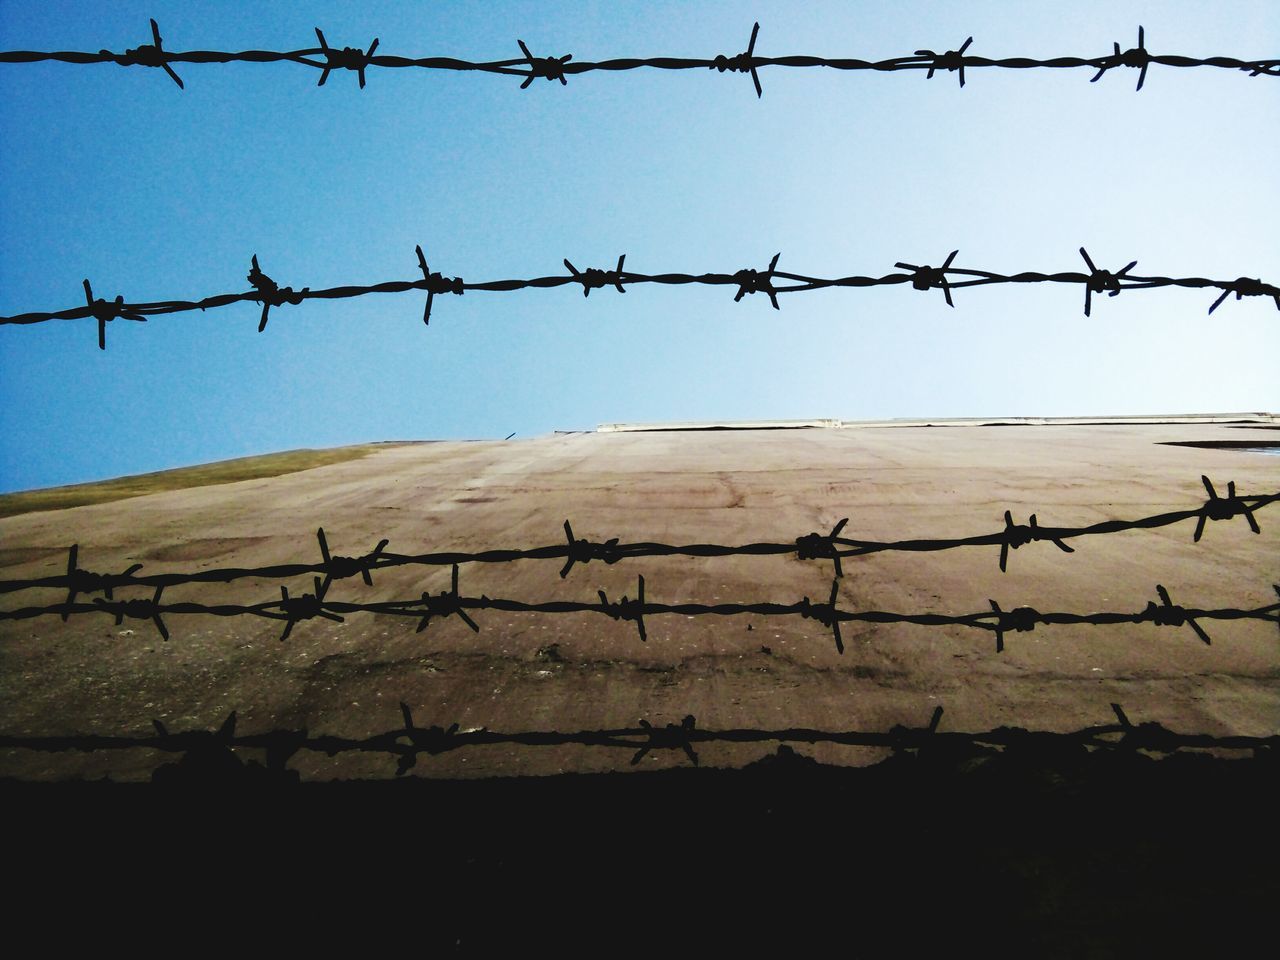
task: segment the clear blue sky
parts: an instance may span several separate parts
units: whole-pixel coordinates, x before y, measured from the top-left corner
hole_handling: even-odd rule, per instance
[[[781,250],[780,267],[817,276],[889,273],[895,260],[936,264],[958,247],[957,264],[1000,271],[1080,269],[1079,245],[1112,270],[1136,258],[1138,273],[1280,280],[1280,80],[1209,68],[1152,68],[1139,94],[1134,70],[1118,69],[1091,85],[1089,71],[970,71],[963,91],[954,77],[765,68],[761,101],[746,76],[705,72],[593,73],[522,89],[512,77],[371,69],[365,90],[345,71],[316,88],[317,72],[290,64],[181,65],[182,92],[158,70],[49,63],[0,66],[0,315],[82,304],[83,277],[103,296],[153,302],[244,290],[251,253],[281,285],[321,287],[416,277],[415,243],[436,270],[472,281],[562,273],[561,261],[647,272],[761,269]],[[1103,298],[1085,319],[1080,288],[1037,285],[959,290],[952,311],[939,294],[896,287],[790,295],[776,313],[761,295],[733,303],[732,288],[643,286],[582,297],[579,288],[441,297],[427,329],[419,293],[280,307],[260,335],[255,304],[112,324],[102,353],[92,320],[0,327],[0,491],[76,482],[277,450],[389,439],[527,436],[612,421],[734,418],[1058,415],[1280,409],[1280,316],[1269,299],[1231,300],[1206,318],[1214,292],[1168,289]],[[762,24],[757,53],[887,58],[975,39],[969,53],[996,56],[1093,56],[1134,45],[1139,22],[1154,53],[1280,57],[1278,2],[476,3],[0,2],[0,49],[122,50],[146,42],[155,16],[169,50],[311,47],[317,24],[334,46],[381,43],[379,52],[486,60],[518,56],[517,37],[539,55],[700,57],[741,52],[755,20]]]

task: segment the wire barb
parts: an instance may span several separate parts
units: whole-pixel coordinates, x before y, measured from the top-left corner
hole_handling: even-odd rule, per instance
[[[445,278],[439,272],[432,273],[428,267],[421,245],[415,247],[420,269],[423,274],[427,297],[423,318],[424,325],[429,325],[434,296],[438,294],[451,293],[457,295],[462,295],[464,291],[464,282],[461,277]]]
[[[1058,538],[1044,533],[1037,525],[1037,517],[1033,513],[1029,519],[1029,525],[1014,525],[1010,511],[1006,510],[1004,514],[1005,523],[1004,538],[1001,543],[999,566],[1002,573],[1006,572],[1008,553],[1010,549],[1016,549],[1030,542],[1042,540],[1048,540],[1056,545],[1062,552],[1073,553],[1074,549]]]
[[[564,529],[567,540],[567,556],[566,561],[560,572],[560,578],[565,579],[575,563],[585,564],[593,560],[600,560],[609,566],[616,563],[623,557],[618,549],[619,538],[613,538],[603,543],[595,543],[585,539],[575,539],[570,522],[567,518],[564,522]]]
[[[533,56],[523,40],[517,40],[518,44],[529,67],[529,72],[521,85],[521,89],[527,89],[535,79],[541,77],[551,81],[558,80],[563,85],[567,85],[565,74],[565,65],[573,58],[570,53],[557,58],[552,57],[542,58]]]
[[[101,54],[110,57],[122,66],[137,65],[162,68],[181,90],[184,86],[183,82],[170,65],[163,49],[161,36],[155,19],[149,19],[153,40],[153,44],[143,44],[136,48],[128,49],[122,54],[113,54],[106,50],[100,50]]]
[[[257,299],[263,303],[258,332],[262,333],[267,324],[270,308],[288,303],[294,305],[300,304],[311,288],[305,288],[299,293],[288,287],[281,288],[275,281],[260,270],[256,253],[252,257],[251,269],[247,277],[248,281],[260,295]]]
[[[1091,316],[1091,297],[1093,293],[1105,293],[1114,298],[1122,289],[1121,280],[1128,279],[1127,275],[1137,264],[1136,260],[1131,262],[1115,274],[1105,270],[1099,270],[1094,264],[1084,247],[1080,247],[1079,251],[1090,270],[1090,276],[1086,279],[1085,290],[1085,317]]]
[[[1231,519],[1239,515],[1244,515],[1252,531],[1256,534],[1260,534],[1260,530],[1251,507],[1242,498],[1237,496],[1234,480],[1228,483],[1228,495],[1224,498],[1218,496],[1211,482],[1206,476],[1202,475],[1201,480],[1210,497],[1200,510],[1194,535],[1194,542],[1199,542],[1204,530],[1206,518],[1215,521]]]
[[[171,734],[159,719],[152,717],[152,725],[158,736],[150,745],[157,749],[182,753],[181,759],[175,764],[163,765],[152,772],[152,783],[158,783],[168,778],[181,782],[215,786],[227,782],[226,778],[243,777],[248,769],[232,748],[238,744],[236,736],[237,713],[233,709],[217,730],[190,730]],[[278,770],[282,772],[289,755],[301,747],[305,741],[305,734],[300,736],[287,730],[269,736],[269,742],[281,743],[292,740],[297,744],[289,754],[281,756],[268,746],[268,756],[272,761],[278,759]]]
[[[935,288],[942,288],[947,305],[954,308],[950,287],[946,274],[958,253],[958,249],[952,251],[940,268],[934,268],[928,264],[919,266],[901,262],[894,263],[896,268],[912,271],[912,287],[917,290],[926,291]]]
[[[943,706],[937,705],[933,711],[927,731],[930,735],[936,733],[938,727],[944,712]]]
[[[648,742],[641,746],[631,760],[631,765],[636,765],[652,750],[681,749],[695,766],[699,766],[699,759],[692,746],[691,738],[695,730],[696,720],[693,715],[687,715],[680,724],[669,723],[662,727],[652,726],[647,720],[642,718],[638,722],[648,735]]]
[[[623,267],[626,255],[622,254],[618,260],[617,267],[612,271],[607,271],[596,268],[589,268],[581,272],[566,258],[562,261],[570,272],[574,280],[582,284],[584,297],[588,296],[592,289],[598,289],[607,286],[613,286],[621,293],[625,293],[622,280]]]
[[[1170,597],[1164,586],[1157,584],[1156,589],[1163,603],[1159,607],[1152,601],[1148,601],[1147,606],[1142,615],[1144,619],[1161,626],[1180,626],[1184,624],[1190,625],[1199,638],[1207,645],[1211,645],[1211,640],[1207,634],[1192,617],[1188,616],[1186,608],[1172,604]]]
[[[1280,311],[1280,287],[1263,283],[1260,278],[1239,277],[1236,281],[1222,285],[1223,292],[1208,309],[1209,316],[1224,302],[1228,295],[1234,292],[1237,302],[1246,296],[1271,296]]]
[[[936,733],[944,712],[943,706],[939,705],[932,711],[929,723],[925,728],[915,728],[900,724],[895,725],[889,729],[889,737],[895,741],[892,746],[894,752],[899,753],[924,746],[926,741],[932,738]]]
[[[290,597],[286,586],[281,585],[281,600],[277,603],[286,619],[286,624],[279,641],[287,639],[296,623],[300,621],[319,617],[335,622],[344,622],[344,618],[324,609],[324,598],[328,588],[328,579],[323,584],[319,577],[313,577],[314,594],[305,593],[298,597]]]
[[[105,332],[106,324],[116,319],[126,319],[143,323],[147,319],[125,304],[123,296],[119,295],[111,302],[94,298],[90,281],[86,278],[83,282],[87,305],[91,316],[98,322],[98,342],[101,350],[105,350]]]
[[[915,50],[916,57],[924,57],[933,59],[927,70],[926,79],[932,79],[935,71],[944,70],[951,72],[959,72],[959,84],[962,89],[965,84],[965,61],[964,53],[972,43],[974,38],[970,36],[957,50],[949,50],[940,55],[931,50]]]
[[[799,612],[802,618],[815,620],[832,630],[836,648],[838,653],[843,655],[844,649],[839,623],[840,618],[836,603],[838,595],[839,583],[838,579],[833,579],[829,600],[825,603],[814,603],[806,595],[799,604]]]
[[[164,586],[157,586],[152,599],[132,599],[125,601],[115,601],[98,598],[94,598],[94,605],[103,611],[115,615],[115,625],[121,625],[125,617],[148,620],[152,620],[163,640],[168,641],[171,636],[161,617],[162,608],[158,605]]]
[[[1144,28],[1140,25],[1138,29],[1138,46],[1122,52],[1118,42],[1113,43],[1114,53],[1109,57],[1104,57],[1099,61],[1100,65],[1098,71],[1090,82],[1096,82],[1110,69],[1121,66],[1140,68],[1140,74],[1135,91],[1140,91],[1143,86],[1149,65],[1152,59],[1151,55],[1145,48],[1145,39]],[[1253,75],[1257,75],[1259,71],[1255,69]]]
[[[444,618],[453,615],[458,616],[473,632],[478,633],[480,628],[464,609],[458,588],[459,578],[459,566],[455,563],[452,567],[451,588],[436,595],[423,591],[420,602],[425,609],[415,632],[420,632],[426,628],[433,617]]]
[[[760,25],[754,23],[747,50],[732,57],[718,54],[708,69],[714,69],[721,73],[728,71],[733,72],[750,73],[759,100],[762,96],[762,87],[759,79],[754,52],[755,45]]]
[[[114,600],[113,591],[116,586],[132,584],[132,575],[142,568],[142,563],[134,564],[120,574],[98,574],[82,569],[77,566],[79,544],[74,544],[70,547],[66,574],[68,591],[62,616],[63,623],[68,620],[69,613],[77,595],[102,591],[107,600]]]
[[[647,634],[643,618],[645,611],[644,578],[641,574],[638,578],[638,591],[637,598],[633,600],[624,595],[619,601],[610,602],[603,590],[597,591],[600,599],[601,612],[614,620],[631,621],[636,623],[641,642],[647,642]]]
[[[427,728],[419,728],[415,726],[410,708],[405,702],[401,701],[400,706],[405,725],[403,730],[398,733],[396,739],[403,737],[409,740],[408,748],[399,745],[400,756],[395,776],[401,776],[415,765],[418,753],[425,752],[433,756],[456,748],[459,744],[455,738],[460,724],[454,723],[447,729],[434,725]]]
[[[772,286],[772,279],[780,256],[780,252],[774,255],[766,271],[758,271],[751,269],[738,270],[733,276],[733,281],[740,287],[734,298],[735,303],[740,301],[744,295],[760,292],[767,294],[774,309],[780,309],[776,295],[778,291]]]
[[[822,559],[832,559],[836,578],[842,578],[843,574],[840,555],[837,549],[838,537],[850,518],[842,518],[833,528],[829,535],[824,535],[814,532],[798,537],[796,541],[797,558],[801,560]]]
[[[1138,750],[1142,749],[1170,753],[1176,752],[1187,739],[1169,730],[1158,722],[1150,721],[1134,726],[1118,703],[1112,703],[1111,708],[1116,715],[1122,729],[1122,737],[1118,745],[1129,750]]]
[[[1019,607],[1007,612],[1002,610],[996,601],[989,599],[992,610],[996,616],[996,625],[987,627],[996,633],[996,646],[997,654],[1004,651],[1004,633],[1008,631],[1031,632],[1041,619],[1039,612],[1029,607]]]
[[[346,69],[357,72],[360,90],[366,86],[365,71],[379,43],[379,38],[374,39],[367,52],[363,51],[358,48],[345,47],[340,50],[328,46],[324,35],[319,27],[315,27],[315,32],[326,60],[325,64],[321,67],[322,73],[317,86],[324,86],[331,70]]]
[[[328,547],[323,528],[318,528],[317,537],[323,560],[323,568],[325,575],[321,591],[327,592],[332,581],[344,579],[359,575],[367,586],[372,586],[370,568],[376,564],[382,551],[390,541],[382,538],[372,552],[359,557],[331,556]]]

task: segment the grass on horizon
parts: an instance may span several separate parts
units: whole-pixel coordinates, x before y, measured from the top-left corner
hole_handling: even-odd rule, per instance
[[[241,458],[87,483],[18,492],[0,495],[0,518],[38,511],[63,509],[105,503],[154,493],[275,476],[362,458],[375,450],[392,445],[372,443],[328,449],[303,449]]]

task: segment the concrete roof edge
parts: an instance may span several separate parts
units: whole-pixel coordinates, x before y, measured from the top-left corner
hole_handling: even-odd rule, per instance
[[[597,425],[596,433],[676,430],[755,429],[839,428],[844,423],[840,420],[833,418],[815,418],[811,419],[769,419],[676,421],[660,422],[606,423]]]
[[[1075,416],[1000,416],[978,417],[906,418],[871,420],[844,420],[835,418],[679,421],[657,422],[604,423],[597,425],[597,433],[664,431],[782,429],[817,428],[821,429],[925,426],[980,426],[1013,424],[1036,425],[1085,425],[1175,423],[1247,423],[1280,424],[1280,414],[1268,412],[1242,412],[1238,413],[1217,413]]]

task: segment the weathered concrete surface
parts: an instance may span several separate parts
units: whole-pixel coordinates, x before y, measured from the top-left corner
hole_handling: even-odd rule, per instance
[[[215,728],[234,708],[242,734],[285,728],[354,737],[397,729],[403,699],[419,722],[508,732],[594,730],[696,716],[699,728],[886,730],[895,724],[924,725],[935,705],[945,706],[944,729],[977,731],[1007,724],[1061,732],[1111,720],[1110,702],[1121,702],[1133,722],[1156,720],[1184,733],[1270,735],[1280,730],[1280,631],[1264,622],[1210,622],[1211,648],[1184,628],[1048,626],[1009,635],[1000,655],[989,633],[959,628],[846,624],[843,657],[819,623],[798,618],[651,616],[644,645],[632,625],[590,614],[556,616],[482,611],[478,636],[453,617],[419,632],[404,618],[353,613],[344,623],[300,622],[284,643],[274,621],[172,615],[168,644],[145,622],[86,616],[0,623],[0,734],[151,734],[152,717],[174,729]],[[871,539],[966,536],[997,531],[1008,508],[1019,523],[1035,512],[1042,525],[1079,525],[1197,507],[1204,498],[1200,474],[1250,495],[1280,491],[1280,456],[1160,445],[1160,441],[1278,439],[1275,430],[1201,423],[578,434],[508,442],[437,443],[389,448],[364,459],[277,477],[0,520],[0,578],[58,575],[76,541],[83,569],[111,572],[141,561],[145,573],[317,561],[315,529],[324,526],[333,552],[357,556],[385,536],[399,553],[537,546],[560,542],[565,517],[579,537],[672,543],[786,541],[850,517],[846,535]],[[925,554],[892,552],[845,560],[841,608],[958,614],[1028,605],[1042,611],[1141,611],[1161,582],[1183,606],[1251,608],[1275,602],[1272,583],[1280,580],[1280,505],[1259,511],[1260,536],[1241,519],[1209,524],[1199,545],[1192,542],[1194,523],[1075,540],[1072,556],[1039,542],[1011,553],[1008,573],[999,573],[996,546]],[[555,560],[464,566],[461,592],[534,601],[632,596],[640,573],[650,602],[825,601],[832,564],[788,558],[674,558],[576,566],[564,581]],[[630,753],[602,748],[485,746],[419,759],[415,775],[459,776],[626,769]],[[0,775],[144,779],[164,756],[148,751],[48,754],[0,751]],[[385,600],[447,589],[449,568],[405,567],[335,583],[330,600]],[[263,602],[279,596],[279,580],[170,587],[163,602]],[[393,775],[389,756],[301,754],[292,763],[308,778]],[[742,765],[769,751],[765,747],[706,744],[699,747],[703,765]],[[802,751],[828,763],[859,764],[880,758],[875,750],[819,745]],[[59,591],[34,590],[0,596],[4,609],[62,601]],[[642,769],[686,763],[679,751],[650,753]]]

